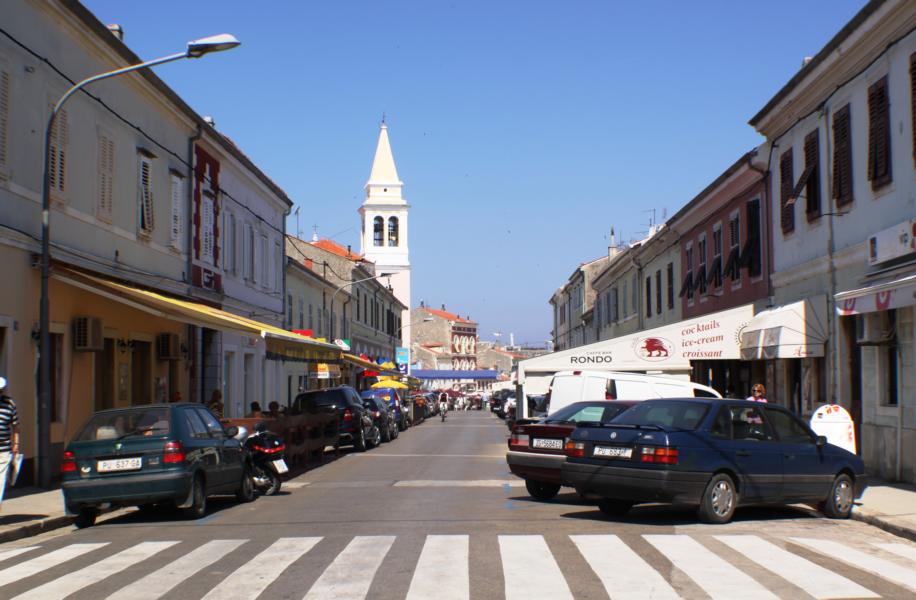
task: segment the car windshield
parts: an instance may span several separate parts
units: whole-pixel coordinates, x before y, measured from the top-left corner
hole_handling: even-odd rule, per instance
[[[614,420],[614,424],[637,425],[653,425],[670,429],[695,430],[709,409],[707,403],[693,402],[686,400],[673,400],[671,401],[648,401],[636,404],[622,413]]]
[[[306,395],[314,400],[315,405],[320,406],[327,406],[342,403],[344,400],[342,391],[336,390],[323,390],[321,391],[310,392]],[[306,394],[299,396],[305,398]]]
[[[551,415],[546,419],[545,423],[557,423],[600,422],[605,423],[609,422],[632,405],[610,401],[603,402],[583,403],[574,403],[562,409]]]
[[[88,441],[110,439],[121,439],[132,436],[156,436],[165,435],[170,432],[170,410],[166,407],[140,407],[129,409],[102,412],[93,415],[74,439],[78,441]]]

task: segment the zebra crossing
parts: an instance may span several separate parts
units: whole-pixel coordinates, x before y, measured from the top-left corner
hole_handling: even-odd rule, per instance
[[[539,598],[562,600],[576,598],[577,583],[568,574],[583,576],[574,563],[585,564],[608,598],[667,600],[698,597],[714,599],[841,598],[902,598],[916,595],[916,544],[796,537],[770,540],[755,534],[645,534],[641,535],[585,534],[563,536],[474,534],[470,535],[427,535],[420,544],[418,557],[391,556],[404,551],[406,545],[395,546],[397,535],[338,537],[283,537],[267,543],[243,539],[215,539],[199,544],[172,540],[139,542],[126,546],[111,542],[75,543],[52,549],[36,545],[0,551],[0,598],[52,600],[71,596],[139,600],[155,600],[164,596],[232,600],[259,598],[269,586],[281,585],[288,596],[310,600],[367,599],[383,562],[411,560],[414,570],[408,586],[398,593],[408,599],[464,600],[495,595],[509,600]],[[495,537],[502,580],[498,592],[475,593],[471,557]],[[209,591],[183,592],[196,576],[219,573],[219,580]],[[348,543],[328,561],[328,552],[316,552],[322,544],[341,544]],[[239,567],[223,573],[223,560]],[[303,575],[312,569],[318,578]]]

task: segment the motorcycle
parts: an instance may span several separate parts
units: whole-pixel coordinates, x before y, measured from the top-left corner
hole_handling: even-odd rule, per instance
[[[244,440],[244,446],[248,451],[251,458],[252,482],[255,488],[265,495],[275,495],[281,490],[281,476],[289,471],[283,456],[285,445],[282,439],[277,435],[268,431],[266,425],[262,422],[254,426],[254,433]]]

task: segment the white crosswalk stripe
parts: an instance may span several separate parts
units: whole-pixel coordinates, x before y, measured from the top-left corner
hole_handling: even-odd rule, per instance
[[[778,598],[752,578],[690,537],[681,535],[644,535],[643,537],[664,554],[675,566],[686,574],[696,583],[714,600],[730,600],[736,598],[747,600],[770,600]]]
[[[506,596],[507,600],[527,600],[531,598],[550,598],[554,600],[560,600],[573,597],[564,577],[544,538],[539,535],[500,535],[498,539],[504,574]]]
[[[347,546],[317,580],[305,597],[306,600],[344,600],[365,598],[377,570],[384,559],[395,539],[395,536],[357,536]]]
[[[143,542],[84,568],[67,574],[43,585],[17,596],[15,600],[44,600],[61,599],[86,587],[104,579],[144,560],[178,543],[174,541],[163,541],[159,542]]]
[[[433,597],[439,600],[466,600],[470,597],[469,566],[469,535],[429,535],[424,545],[407,595],[407,600],[425,600]]]
[[[892,562],[855,549],[844,544],[829,540],[794,537],[791,540],[834,559],[842,561],[854,567],[874,574],[908,588],[916,592],[916,570],[904,567]]]
[[[880,596],[840,575],[834,573],[755,535],[720,535],[714,537],[763,567],[786,579],[817,599],[872,598]]]
[[[25,547],[8,550],[0,552],[0,562],[4,561],[8,559],[30,551],[39,548],[39,546],[28,546],[30,547]]]
[[[258,596],[293,562],[313,548],[323,538],[317,537],[292,537],[290,538],[281,538],[226,578],[205,596],[203,600],[252,600]]]
[[[876,546],[886,551],[908,559],[916,563],[916,545],[911,545],[900,543],[875,543]]]
[[[496,535],[507,600],[549,597],[553,600],[572,599],[573,593],[566,576],[587,565],[598,579],[593,583],[577,580],[576,586],[602,585],[610,600],[677,600],[698,595],[713,599],[769,599],[802,595],[820,600],[851,598],[899,597],[901,587],[916,592],[916,545],[907,543],[856,542],[797,537],[775,540],[757,535],[642,535],[656,551],[645,557],[624,538],[609,534],[569,535],[574,547],[550,544],[543,535]],[[242,539],[218,539],[195,544],[172,541],[145,541],[96,559],[93,554],[109,543],[79,543],[65,546],[0,570],[0,598],[51,600],[76,594],[89,598],[94,584],[103,584],[109,600],[158,600],[214,576],[194,577],[209,567],[220,572],[221,579],[212,589],[193,592],[211,600],[253,600],[275,589],[280,595],[308,600],[363,600],[375,586],[385,583],[378,570],[385,561],[402,560],[391,549],[414,556],[404,543],[395,547],[396,536],[354,536],[335,557],[311,552],[323,537],[281,537],[269,545]],[[406,600],[468,600],[472,595],[472,559],[481,560],[478,535],[427,535],[423,543],[406,594]],[[42,550],[42,545],[0,551],[0,560]],[[829,558],[833,562],[823,566],[799,554],[799,547]],[[300,581],[304,575],[317,580],[307,592]],[[870,590],[853,580],[868,573]],[[169,550],[169,559],[162,555],[147,567],[148,559]],[[79,567],[67,572],[68,563],[78,560]],[[325,551],[344,542],[337,537]]]
[[[612,600],[677,600],[681,597],[661,576],[658,572],[615,535],[573,535],[571,539],[600,580]]]
[[[101,543],[91,543],[73,544],[0,571],[0,587],[31,576],[50,568],[92,551],[106,546],[107,542]]]
[[[155,600],[163,596],[176,586],[198,572],[212,564],[245,542],[245,540],[212,540],[184,555],[169,564],[110,595],[107,600]]]

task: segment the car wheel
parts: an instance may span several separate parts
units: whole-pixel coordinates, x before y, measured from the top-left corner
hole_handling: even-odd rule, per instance
[[[236,500],[241,503],[251,502],[255,496],[251,473],[247,465],[243,470],[241,481],[238,489],[236,493]]]
[[[555,497],[558,493],[561,487],[559,484],[556,484],[526,479],[525,482],[527,490],[532,497],[538,500],[549,500]]]
[[[377,426],[373,426],[371,433],[371,449],[379,446],[381,442],[381,432]]]
[[[721,473],[712,477],[704,491],[698,513],[699,518],[704,522],[715,524],[723,524],[730,521],[738,504],[738,492],[732,479],[728,475]]]
[[[94,525],[99,512],[97,508],[91,507],[87,507],[79,510],[74,520],[74,525],[80,529],[90,527]]]
[[[360,424],[359,431],[359,436],[354,445],[355,449],[360,452],[365,452],[367,448],[367,443],[365,433],[365,431]]]
[[[192,503],[190,507],[184,509],[184,516],[189,519],[198,519],[203,517],[206,513],[206,495],[203,477],[197,474],[193,479],[191,493],[192,499]]]
[[[391,441],[391,433],[390,426],[386,426],[381,432],[381,442],[385,442],[386,443]]]
[[[633,503],[629,501],[614,499],[603,499],[598,501],[598,506],[600,511],[607,516],[618,517],[627,514],[632,507]]]
[[[827,498],[820,506],[821,510],[826,516],[836,519],[845,519],[850,517],[854,502],[854,486],[853,481],[848,474],[842,473],[835,478]]]
[[[399,437],[400,430],[398,428],[396,423],[392,425],[391,431],[392,439],[395,439]]]

